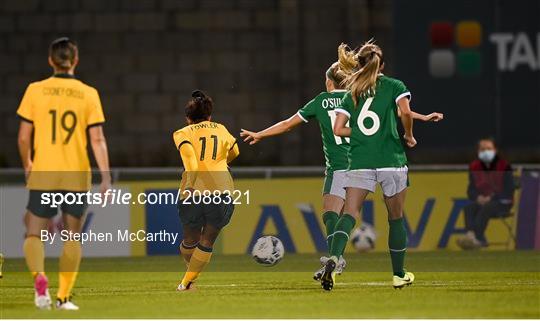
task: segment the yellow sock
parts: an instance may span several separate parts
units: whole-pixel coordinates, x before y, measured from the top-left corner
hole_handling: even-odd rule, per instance
[[[23,245],[23,249],[27,265],[29,270],[34,277],[39,273],[44,273],[44,258],[45,260],[44,246],[40,238],[36,236],[31,235],[26,238]]]
[[[210,260],[212,255],[212,248],[208,248],[198,245],[196,249],[194,250],[188,265],[188,268],[182,280],[182,284],[185,286],[188,286],[190,282],[195,281],[204,268]]]
[[[180,246],[180,252],[183,258],[186,265],[188,265],[192,256],[193,253],[198,244],[197,242],[197,244],[186,246],[183,241]]]
[[[59,287],[57,295],[58,299],[64,300],[71,295],[71,291],[75,283],[78,272],[81,259],[81,244],[77,241],[65,241],[64,244],[62,255],[61,254],[59,265]]]

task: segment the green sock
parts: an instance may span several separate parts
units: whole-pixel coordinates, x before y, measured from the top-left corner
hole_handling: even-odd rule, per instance
[[[349,235],[356,223],[356,221],[354,217],[348,214],[343,214],[337,222],[335,227],[334,234],[330,251],[330,255],[333,256],[338,257],[343,254],[344,250],[349,239]]]
[[[326,228],[327,242],[328,252],[330,252],[331,246],[332,245],[333,233],[334,233],[336,224],[339,218],[339,216],[336,212],[330,211],[328,211],[323,214],[323,221]]]
[[[407,233],[404,224],[403,218],[393,220],[389,220],[389,236],[388,243],[392,264],[393,270],[393,274],[400,277],[404,277],[404,261],[406,252],[407,242]]]

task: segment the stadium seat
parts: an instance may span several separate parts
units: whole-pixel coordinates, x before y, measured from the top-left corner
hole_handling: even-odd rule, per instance
[[[505,241],[495,242],[490,242],[489,245],[492,246],[502,246],[508,250],[515,246],[516,237],[515,234],[515,227],[516,217],[515,212],[511,210],[511,211],[505,213],[501,213],[501,215],[497,217],[491,218],[494,220],[499,221],[504,225],[507,230],[507,237]]]
[[[520,181],[522,170],[520,166],[516,171],[516,175],[514,175],[514,185],[516,190],[514,206],[510,211],[501,213],[499,217],[495,217],[492,219],[499,221],[504,225],[507,230],[507,237],[505,241],[495,242],[490,242],[489,245],[492,246],[502,246],[508,250],[515,248],[516,238],[516,234],[515,229],[517,218],[517,206],[519,198],[519,191],[521,186]]]

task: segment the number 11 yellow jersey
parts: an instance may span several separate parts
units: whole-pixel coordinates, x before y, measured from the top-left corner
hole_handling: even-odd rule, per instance
[[[176,146],[179,150],[183,144],[188,144],[192,145],[196,155],[198,164],[197,179],[193,188],[197,190],[204,191],[225,190],[232,191],[233,187],[233,182],[228,169],[228,156],[231,151],[236,145],[236,140],[223,125],[215,122],[208,121],[204,121],[199,123],[190,125],[174,132],[173,137]],[[186,185],[187,176],[183,175],[181,185],[182,191]]]

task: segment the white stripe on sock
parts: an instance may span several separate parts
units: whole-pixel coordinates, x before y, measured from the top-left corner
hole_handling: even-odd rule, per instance
[[[349,239],[349,237],[348,233],[347,233],[343,231],[335,231],[334,234],[341,233],[347,236],[347,239]]]
[[[393,252],[402,252],[407,250],[407,248],[405,248],[398,250],[389,248],[390,251]]]

